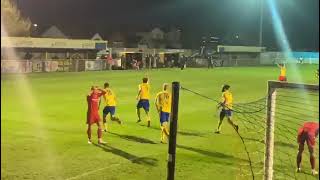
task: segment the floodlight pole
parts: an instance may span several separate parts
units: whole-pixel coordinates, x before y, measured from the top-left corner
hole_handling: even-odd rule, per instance
[[[263,27],[262,28],[263,24],[263,6],[264,0],[260,0],[260,21],[259,36],[259,47],[262,47],[262,33],[263,29],[262,31]]]
[[[172,85],[172,105],[171,109],[170,126],[169,146],[168,153],[167,176],[167,180],[174,180],[175,166],[176,146],[177,125],[178,117],[179,94],[180,86],[179,82],[173,82]]]
[[[262,49],[262,39],[263,23],[263,14],[264,0],[260,0],[260,20],[259,35],[259,46],[261,49],[259,56],[260,64],[262,60],[262,55],[261,55],[263,50]]]

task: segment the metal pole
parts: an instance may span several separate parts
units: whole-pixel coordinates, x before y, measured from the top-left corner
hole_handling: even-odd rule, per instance
[[[172,106],[171,110],[170,127],[169,147],[168,154],[168,161],[167,168],[168,166],[167,173],[167,180],[174,180],[175,166],[176,146],[177,125],[178,118],[178,114],[179,94],[180,86],[179,82],[173,82],[172,85]]]
[[[262,31],[263,27],[262,28],[263,24],[263,6],[264,0],[260,0],[260,22],[259,37],[259,47],[262,47],[262,33],[263,29]]]

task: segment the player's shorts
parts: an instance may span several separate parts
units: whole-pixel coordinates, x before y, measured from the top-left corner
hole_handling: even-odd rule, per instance
[[[107,116],[110,112],[110,115],[112,115],[112,117],[115,113],[115,106],[105,106],[103,110],[103,117]]]
[[[94,113],[93,113],[89,111],[87,113],[87,124],[91,124],[89,125],[96,123],[97,123],[101,120],[99,115],[98,112]]]
[[[149,100],[145,99],[140,99],[137,105],[138,110],[139,108],[143,108],[145,111],[149,111],[149,105],[150,107],[149,102]]]
[[[170,113],[161,111],[160,114],[160,122],[161,126],[164,122],[168,122],[169,120]]]
[[[281,81],[287,81],[287,80],[286,76],[279,76],[278,80]]]
[[[232,115],[232,110],[228,109],[222,109],[221,112],[222,113],[226,116],[229,117],[233,116]]]
[[[298,138],[298,143],[302,145],[304,145],[305,142],[307,142],[308,147],[313,149],[315,144],[315,140],[316,138],[312,135],[308,134],[308,132],[302,131],[303,132],[299,132],[298,136],[297,140]]]

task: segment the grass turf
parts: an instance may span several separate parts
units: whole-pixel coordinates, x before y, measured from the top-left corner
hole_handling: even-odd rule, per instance
[[[276,79],[280,70],[275,67],[226,67],[209,70],[205,69],[187,69],[182,71],[177,69],[163,69],[147,71],[117,71],[66,73],[43,73],[23,75],[2,75],[1,80],[1,179],[126,179],[166,179],[166,165],[168,145],[160,144],[160,131],[158,117],[151,98],[151,128],[146,127],[146,120],[137,125],[135,110],[137,89],[142,77],[148,72],[150,78],[152,99],[161,88],[164,82],[180,81],[182,86],[189,88],[208,96],[219,99],[222,85],[226,83],[230,84],[235,103],[253,101],[266,95],[267,80]],[[213,133],[216,127],[218,118],[215,109],[215,103],[189,93],[185,91],[180,91],[180,100],[177,144],[176,171],[176,179],[251,179],[240,175],[240,164],[248,163],[240,140],[225,120],[222,126],[222,134],[218,135]],[[86,95],[91,85],[102,85],[107,80],[118,97],[118,106],[116,112],[125,123],[121,126],[112,122],[109,127],[111,133],[103,133],[103,139],[108,142],[106,146],[87,145],[86,128]],[[296,69],[288,67],[288,80],[309,83],[317,83],[314,73],[317,67],[310,65],[304,65],[297,68],[303,79],[298,78]],[[97,143],[96,134],[96,127],[93,127],[93,141]],[[315,178],[305,174],[299,176],[309,179]],[[304,161],[304,168],[309,169],[308,161]],[[295,146],[297,142],[289,142]],[[308,158],[305,153],[304,159]]]

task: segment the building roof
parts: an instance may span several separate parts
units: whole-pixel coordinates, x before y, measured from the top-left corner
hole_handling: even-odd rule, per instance
[[[40,35],[41,37],[50,38],[61,38],[66,39],[67,37],[64,33],[55,26],[51,26],[50,28],[45,31]]]
[[[95,33],[91,39],[92,40],[103,40],[99,33]]]

